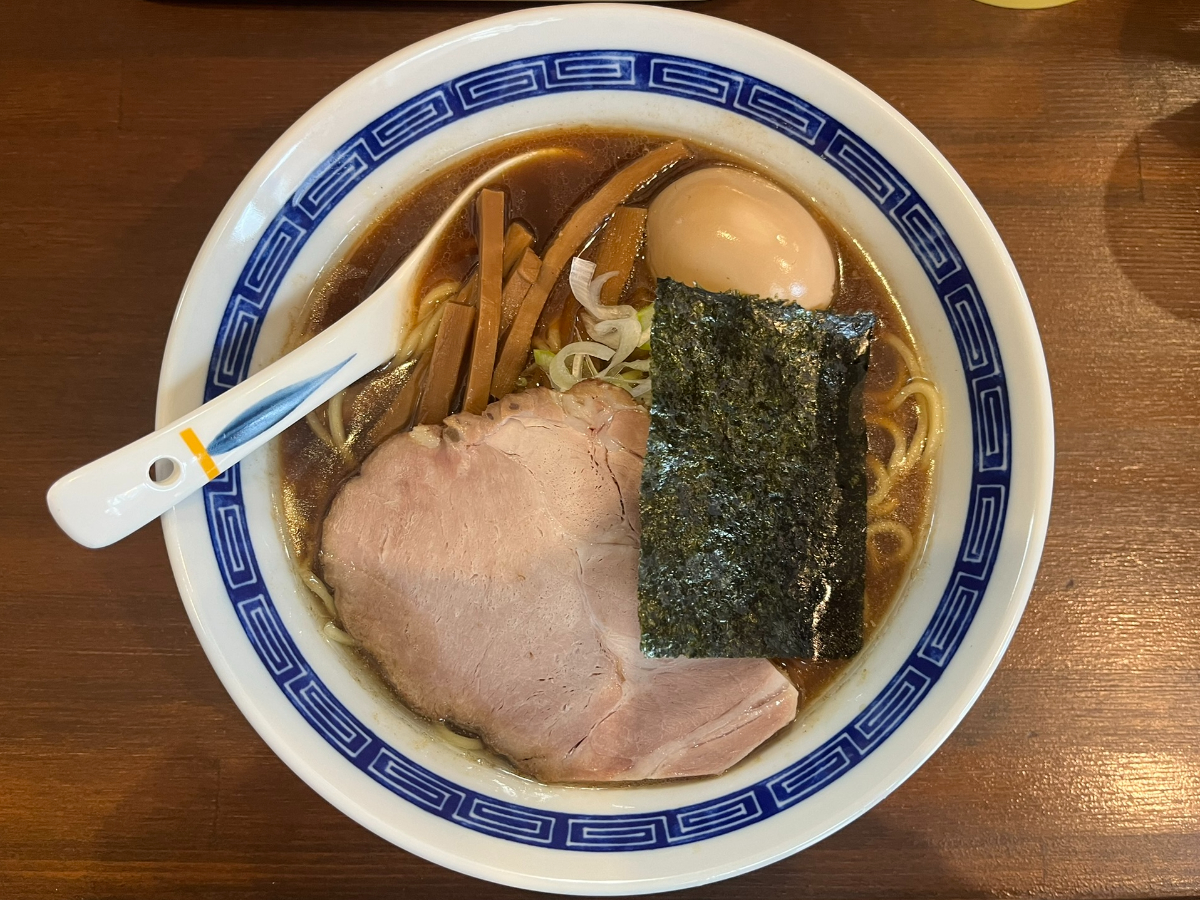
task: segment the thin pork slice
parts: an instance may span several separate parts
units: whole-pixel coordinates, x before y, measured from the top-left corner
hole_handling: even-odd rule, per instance
[[[406,702],[419,713],[472,730],[524,772],[545,781],[611,781],[705,775],[727,770],[795,716],[798,692],[769,661],[758,659],[648,659],[640,653],[637,599],[639,538],[638,497],[649,416],[622,389],[588,380],[565,394],[536,388],[491,404],[482,415],[453,415],[441,426],[423,426],[383,443],[337,495],[324,525],[321,561],[345,627],[377,661]]]

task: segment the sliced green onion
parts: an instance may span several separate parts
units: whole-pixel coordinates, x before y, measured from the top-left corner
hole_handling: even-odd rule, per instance
[[[601,286],[616,273],[608,273],[594,279],[595,264],[576,256],[572,261],[569,280],[573,295],[584,309],[583,320],[588,334],[593,340],[575,342],[563,347],[556,355],[544,350],[534,350],[535,363],[545,369],[555,390],[565,391],[586,378],[597,378],[625,389],[634,397],[648,396],[651,389],[650,360],[629,360],[629,356],[640,347],[648,351],[653,312],[653,305],[639,311],[628,305],[603,306],[599,299]],[[594,359],[608,364],[599,370]]]
[[[568,360],[581,356],[593,356],[605,361],[611,359],[614,353],[612,349],[600,343],[588,341],[580,341],[566,345],[555,355],[547,371],[552,384],[557,390],[566,391],[583,379],[582,373],[576,374],[567,368]]]

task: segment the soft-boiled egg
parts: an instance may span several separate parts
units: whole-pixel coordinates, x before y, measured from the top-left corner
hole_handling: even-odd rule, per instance
[[[836,276],[836,261],[830,242],[811,214],[793,196],[761,176],[732,166],[712,166],[689,173],[669,184],[649,205],[646,229],[646,258],[653,274],[716,292],[730,290],[794,302],[810,309],[826,309],[832,300]]]

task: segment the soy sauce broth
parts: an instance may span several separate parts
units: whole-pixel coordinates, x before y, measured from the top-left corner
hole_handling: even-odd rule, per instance
[[[532,162],[499,179],[508,196],[510,220],[523,222],[534,235],[533,249],[540,255],[574,208],[617,169],[672,138],[644,133],[575,128],[524,135],[487,147],[440,172],[403,197],[371,224],[343,258],[321,275],[300,315],[288,348],[298,345],[342,317],[373,292],[412,250],[451,201],[472,180],[499,160],[532,149],[555,146],[569,151]],[[374,445],[364,440],[350,440],[346,457],[334,452],[303,419],[283,432],[278,443],[281,467],[280,514],[290,554],[300,568],[320,574],[319,545],[321,522],[341,483],[355,473]],[[875,313],[882,327],[897,335],[920,357],[900,306],[884,279],[859,247],[805,197],[800,198],[823,226],[838,255],[840,275],[831,310],[844,313],[867,310]],[[446,233],[422,280],[419,296],[439,282],[465,280],[476,262],[473,214],[469,208]],[[912,564],[867,569],[863,638],[869,642],[890,609]],[[927,527],[932,474],[927,472],[909,476],[900,487],[898,509],[890,515],[910,529],[917,542],[913,558],[918,560]],[[777,661],[801,693],[801,705],[807,705],[847,667],[848,660]],[[394,401],[403,379],[385,366],[353,386],[369,419]],[[722,162],[753,169],[753,164],[689,141],[696,155],[627,203],[641,206],[674,177],[696,167]],[[896,376],[895,362],[874,352],[864,389],[864,411],[868,417],[880,411],[880,397]],[[637,261],[622,300],[639,306],[653,299],[653,280],[643,258]],[[868,428],[869,451],[885,459],[890,452],[890,440],[880,428]],[[560,309],[569,292],[564,274],[547,302],[548,314]]]

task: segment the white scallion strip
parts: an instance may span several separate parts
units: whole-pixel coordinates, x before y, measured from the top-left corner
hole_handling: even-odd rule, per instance
[[[629,356],[640,347],[647,347],[653,312],[637,311],[628,305],[606,306],[600,302],[600,291],[605,282],[616,274],[611,272],[595,278],[595,264],[576,256],[572,262],[569,281],[574,297],[585,310],[583,320],[591,340],[575,342],[564,347],[550,359],[535,350],[535,362],[546,369],[554,388],[565,391],[586,378],[598,378],[627,390],[635,397],[647,395],[651,389],[648,360],[629,361]],[[597,369],[595,359],[608,363],[603,369]]]
[[[642,329],[635,316],[626,318],[600,321],[593,323],[587,321],[587,329],[590,336],[599,342],[611,347],[615,352],[604,374],[610,374],[623,364],[641,343]]]
[[[613,271],[595,277],[595,264],[580,257],[573,257],[568,281],[573,294],[580,305],[598,320],[605,320],[632,317],[636,318],[636,311],[629,305],[607,306],[600,302],[600,290],[608,280],[619,273]]]
[[[583,379],[582,368],[578,374],[568,368],[568,361],[580,356],[589,357],[593,356],[604,361],[610,360],[614,353],[613,349],[597,342],[587,341],[579,341],[567,345],[556,354],[550,364],[548,374],[555,389],[562,391],[568,390]]]
[[[651,389],[651,381],[649,378],[637,379],[629,379],[619,376],[608,376],[600,379],[615,386],[620,387],[628,391],[635,399],[648,393]]]
[[[648,358],[641,360],[628,360],[623,363],[623,368],[633,370],[640,372],[649,373],[651,366],[651,362]]]

